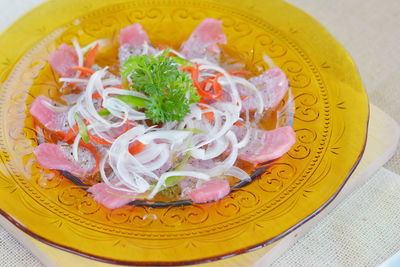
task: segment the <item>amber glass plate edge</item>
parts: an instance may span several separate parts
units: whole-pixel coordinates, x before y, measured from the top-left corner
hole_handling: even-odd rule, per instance
[[[203,263],[221,259],[237,255],[263,247],[272,243],[286,236],[311,219],[324,209],[325,207],[331,203],[340,192],[357,166],[363,155],[365,148],[367,136],[369,117],[369,108],[368,110],[367,124],[363,147],[356,160],[353,166],[341,185],[335,193],[319,208],[285,231],[281,234],[264,242],[254,245],[222,255],[194,260],[175,262],[138,262],[117,260],[108,258],[104,258],[92,255],[64,245],[60,245],[52,241],[50,241],[34,233],[28,229],[26,227],[0,208],[0,214],[25,233],[40,241],[49,245],[87,258],[109,263],[114,263],[132,265],[161,265],[159,264],[168,265],[185,265],[190,264]],[[23,24],[23,19],[20,19],[9,27],[2,33],[2,37],[10,31],[16,30],[15,23]],[[50,2],[45,2],[25,14],[33,15],[45,5]],[[299,11],[310,18],[307,18],[314,23],[320,24],[317,21],[303,11],[295,7]],[[0,78],[8,77],[8,73],[1,73]],[[37,40],[30,40],[34,43]],[[293,6],[285,2],[286,5]],[[320,25],[322,29],[326,30]]]
[[[129,265],[133,266],[137,265],[142,266],[148,266],[171,265],[179,266],[206,263],[228,258],[235,256],[261,248],[271,244],[283,238],[300,227],[320,213],[323,210],[335,199],[347,182],[358,165],[362,157],[365,150],[368,132],[369,116],[368,112],[367,131],[364,146],[351,170],[340,187],[321,207],[281,234],[262,243],[261,243],[228,253],[214,257],[209,257],[201,259],[195,260],[175,262],[153,262],[149,261],[143,262],[125,261],[112,259],[89,254],[73,248],[58,244],[56,242],[48,240],[33,232],[20,223],[7,213],[0,208],[0,215],[1,215],[26,234],[52,247],[60,249],[67,252],[93,260],[100,261],[105,263]]]

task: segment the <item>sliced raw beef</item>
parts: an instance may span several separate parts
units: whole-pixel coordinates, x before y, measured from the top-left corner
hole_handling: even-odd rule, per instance
[[[212,160],[213,159],[203,160],[199,159],[195,159],[191,157],[190,157],[187,163],[188,164],[189,164],[195,168],[202,169],[210,169],[215,167],[216,165],[216,161]]]
[[[55,51],[50,55],[48,59],[49,63],[53,70],[57,73],[62,77],[72,77],[74,76],[76,72],[73,68],[74,66],[78,65],[78,59],[75,50],[71,47],[64,43],[58,47],[56,51]]]
[[[150,42],[149,38],[146,32],[138,22],[134,24],[121,29],[118,39],[120,43],[119,54],[119,60],[121,64],[131,57],[129,56],[142,54],[143,50],[143,44],[145,43],[149,44]]]
[[[262,94],[264,103],[265,109],[272,109],[276,107],[280,102],[283,98],[287,92],[289,88],[289,84],[288,80],[286,76],[281,69],[277,67],[273,67],[260,75],[249,80]],[[248,96],[243,100],[242,111],[255,109],[257,106],[257,96],[249,91],[239,86],[239,94]]]
[[[89,188],[88,192],[92,193],[94,200],[98,203],[106,207],[106,208],[113,209],[121,207],[136,199],[134,198],[130,198],[138,195],[138,193],[128,192],[112,188],[104,183],[98,183]]]
[[[52,108],[50,107],[56,105],[60,106],[61,105],[55,102],[43,95],[39,95],[41,96],[36,97],[32,103],[29,107],[31,115],[45,127],[50,130],[55,131],[64,131],[68,129],[67,120],[67,111],[63,111],[59,112],[54,110],[57,108]]]
[[[267,131],[258,129],[252,129],[250,138],[249,142],[245,147],[240,149],[238,157],[243,160],[256,164],[266,162],[280,157],[288,151],[296,141],[296,135],[291,126],[284,126],[271,131]],[[245,127],[237,127],[235,126],[231,128],[236,135],[239,141],[242,139],[245,134]]]
[[[200,58],[206,58],[211,61],[215,62],[218,61],[221,50],[217,44],[226,44],[227,40],[225,35],[222,29],[222,21],[210,18],[207,18],[202,21],[192,33],[187,41],[183,43],[180,50],[183,55],[189,59]]]
[[[220,179],[216,179],[218,180],[213,180],[200,184],[197,188],[189,190],[189,191],[185,193],[188,195],[193,202],[197,203],[201,203],[218,200],[226,196],[230,191],[230,186],[228,181]]]
[[[79,158],[79,162],[75,161],[72,156],[72,150],[71,146],[63,146],[50,143],[42,143],[34,149],[34,154],[40,166],[47,169],[51,169],[62,170],[67,171],[76,176],[81,177],[88,175],[96,167],[96,162],[91,152],[87,150],[82,148],[78,150]]]
[[[142,46],[144,42],[150,43],[149,38],[147,34],[143,29],[141,24],[137,23],[134,24],[126,27],[122,29],[121,30],[118,39],[121,45],[125,45],[126,44],[134,47],[138,47]]]

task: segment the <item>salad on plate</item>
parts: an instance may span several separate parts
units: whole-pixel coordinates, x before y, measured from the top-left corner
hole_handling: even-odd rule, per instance
[[[178,50],[151,43],[146,32],[138,22],[120,30],[118,41],[119,68],[117,72],[110,67],[97,65],[96,58],[104,45],[101,39],[82,48],[76,40],[72,41],[73,47],[63,43],[47,59],[51,67],[60,77],[63,104],[42,95],[35,98],[29,108],[38,129],[45,129],[48,134],[34,150],[35,158],[42,168],[66,172],[80,180],[98,203],[110,209],[118,208],[136,200],[155,201],[159,199],[191,200],[197,204],[221,199],[230,193],[232,184],[238,181],[250,181],[250,175],[257,165],[279,158],[289,150],[296,140],[295,133],[290,125],[270,130],[265,129],[260,122],[266,112],[275,110],[289,91],[289,82],[282,70],[268,62],[271,68],[257,75],[243,69],[240,64],[229,64],[221,59],[223,50],[220,46],[228,43],[222,28],[222,22],[212,18],[205,18]]]

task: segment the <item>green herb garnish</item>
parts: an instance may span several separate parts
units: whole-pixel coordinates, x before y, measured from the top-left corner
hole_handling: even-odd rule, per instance
[[[191,132],[195,134],[200,134],[205,132],[201,130],[196,128],[185,128],[180,130],[181,131],[187,131]]]
[[[132,107],[133,108],[142,108],[146,107],[149,103],[149,102],[147,99],[135,96],[127,95],[115,95],[117,96],[112,96],[126,103]],[[105,108],[103,108],[97,112],[101,116],[106,116],[111,114],[109,110]]]
[[[145,102],[144,108],[147,117],[151,119],[155,123],[173,121],[182,121],[184,116],[190,112],[189,104],[198,102],[200,98],[188,73],[178,70],[178,64],[189,64],[186,60],[167,56],[170,50],[166,49],[163,54],[157,57],[144,55],[139,56],[137,55],[131,57],[123,64],[121,73],[124,79],[130,79],[132,82],[130,89],[144,93],[148,98]]]
[[[85,143],[89,143],[89,139],[88,130],[86,125],[79,115],[77,114],[79,113],[75,113],[74,116],[74,118],[78,126],[79,130],[79,134],[81,135],[82,139]]]
[[[138,108],[144,108],[151,102],[147,100],[147,99],[135,96],[129,95],[116,95],[114,97],[126,103],[134,108],[140,107]]]
[[[102,108],[102,109],[98,111],[98,114],[101,116],[106,116],[111,114],[109,110],[105,108]]]

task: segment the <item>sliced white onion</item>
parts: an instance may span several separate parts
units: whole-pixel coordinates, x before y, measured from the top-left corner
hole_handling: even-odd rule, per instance
[[[271,58],[265,54],[263,54],[263,60],[267,63],[270,68],[274,67],[275,65],[272,59],[273,58]]]
[[[111,88],[113,87],[109,88],[108,88],[103,91],[103,98],[107,98],[108,96],[112,94],[121,95],[128,95],[140,97],[146,99],[148,99],[148,97],[142,93],[140,92],[126,90],[117,88]]]
[[[149,163],[144,165],[151,171],[154,171],[161,168],[161,167],[165,165],[170,158],[170,154],[168,150],[166,149],[162,150],[158,157]]]
[[[83,68],[84,58],[81,48],[79,44],[75,38],[73,38],[72,42],[75,49],[76,53],[78,57],[78,66]],[[81,71],[76,71],[75,78],[77,78],[81,75]]]
[[[215,142],[210,143],[207,149],[208,150],[202,149],[192,149],[191,152],[191,156],[197,159],[206,160],[215,158],[221,155],[227,149],[229,144],[226,139],[227,138],[220,138],[213,141]]]
[[[155,187],[149,195],[149,198],[153,198],[159,191],[164,184],[166,179],[169,177],[176,176],[186,176],[195,178],[203,180],[207,180],[211,177],[208,175],[200,172],[190,171],[169,171],[171,172],[167,172],[161,175],[159,180]]]
[[[251,180],[251,177],[246,172],[239,168],[235,166],[233,166],[231,167],[222,174],[226,175],[231,176],[238,178],[240,180]]]
[[[166,131],[158,131],[150,132],[146,134],[139,137],[138,136],[138,141],[139,141],[144,144],[148,144],[155,139],[167,140],[168,141],[172,143],[183,143],[186,138],[188,138],[191,134],[191,132],[186,131],[168,130]]]
[[[148,145],[147,145],[145,150],[144,150],[140,153],[136,154],[135,157],[137,160],[143,164],[150,162],[159,156],[163,150],[168,150],[168,145],[166,144],[158,144],[152,143]]]
[[[104,87],[107,86],[113,86],[120,85],[122,84],[120,79],[116,78],[108,78],[110,79],[106,79],[102,81]]]
[[[236,147],[239,149],[245,147],[248,143],[250,141],[251,131],[252,128],[247,125],[243,126],[241,126],[246,128],[246,133],[245,135],[240,142],[237,143]]]
[[[100,162],[100,174],[104,182],[110,187],[127,192],[145,193],[151,189],[150,183],[156,183],[148,198],[154,197],[163,187],[167,178],[173,176],[186,176],[201,180],[208,180],[212,177],[218,177],[222,175],[231,175],[243,180],[250,179],[249,175],[238,167],[233,166],[237,159],[239,149],[247,146],[252,134],[248,111],[245,122],[246,133],[239,143],[231,128],[238,121],[243,121],[240,117],[242,102],[237,86],[242,86],[257,97],[257,113],[264,110],[262,95],[256,87],[244,78],[232,76],[225,70],[219,66],[204,59],[191,60],[200,64],[199,82],[208,77],[223,73],[219,80],[225,94],[230,94],[224,101],[209,101],[209,104],[195,103],[190,105],[190,113],[185,116],[182,122],[166,122],[160,127],[147,125],[145,113],[134,109],[129,105],[115,97],[115,95],[128,95],[147,98],[143,93],[112,87],[123,83],[121,79],[110,74],[106,68],[96,71],[89,79],[67,78],[61,78],[60,81],[67,83],[78,83],[85,87],[84,91],[79,97],[75,105],[71,107],[55,107],[60,111],[65,111],[69,108],[67,119],[71,128],[76,124],[74,118],[75,112],[89,123],[88,130],[95,135],[112,143],[109,148],[104,147],[105,153]],[[179,171],[168,171],[160,175],[156,174],[157,170],[166,166],[173,165],[172,159],[182,156],[189,151],[192,158],[200,160],[214,160],[225,152],[230,153],[223,161],[215,162],[215,166],[211,168],[196,168],[188,163]],[[114,140],[110,135],[110,131],[127,124],[125,123],[135,121],[135,127],[123,133]],[[97,43],[92,43],[82,48],[73,40],[74,46],[77,53],[79,66],[83,65],[83,55]],[[164,52],[155,48],[145,42],[139,50],[140,54],[149,54],[160,55]],[[138,141],[146,145],[146,149],[133,156],[129,151],[130,144]],[[110,115],[104,116],[99,116],[100,101],[94,100],[93,95],[97,91],[102,97],[102,106],[110,111]],[[78,161],[78,147],[81,137],[78,133],[73,144],[73,158]],[[214,118],[213,123],[206,119],[204,114],[212,111]],[[105,169],[107,163],[113,172],[107,177]],[[170,49],[170,51],[181,58],[186,58],[177,51]],[[198,131],[190,131],[196,128]]]
[[[137,137],[142,135],[145,133],[145,129],[142,125],[138,125],[138,126],[134,128],[129,130],[124,134],[118,137],[112,144],[108,154],[110,158],[109,162],[111,167],[116,175],[115,179],[116,179],[125,186],[134,190],[134,192],[142,193],[148,190],[150,185],[142,175],[147,175],[152,177],[157,178],[153,173],[142,164],[133,156],[129,152],[129,144],[134,141],[135,141]]]
[[[74,140],[73,146],[72,147],[74,160],[77,161],[79,160],[78,154],[79,142],[81,138],[81,135],[78,133]]]
[[[256,95],[258,101],[257,112],[261,114],[264,110],[265,109],[263,100],[264,98],[260,91],[251,83],[247,80],[243,78],[239,77],[233,77],[234,82],[240,84],[241,84],[252,93]],[[222,83],[224,82],[223,80]]]
[[[60,78],[59,80],[60,82],[69,83],[82,83],[86,84],[90,81],[86,79],[74,78]]]
[[[130,106],[126,103],[116,98],[106,98],[103,102],[103,107],[108,109],[108,110],[113,116],[124,120],[125,119],[127,118],[131,120],[142,120],[146,119],[146,117],[144,113],[135,110],[130,108]],[[124,124],[125,123],[122,123],[118,124],[113,124],[113,127],[118,127]]]
[[[207,140],[199,143],[194,146],[194,148],[198,148],[205,145],[210,143],[226,134],[232,126],[237,120],[236,116],[229,112],[229,110],[225,110],[227,111],[223,113],[224,117],[225,120],[222,120],[221,116],[217,116],[221,113],[219,112],[214,112],[214,124],[218,126],[218,125],[221,127],[215,127],[207,136]]]
[[[186,57],[182,54],[175,50],[171,48],[169,48],[170,52],[174,53],[176,55],[181,58],[186,59]]]
[[[195,171],[204,173],[212,177],[220,176],[221,175],[231,167],[233,166],[233,165],[236,161],[238,154],[237,141],[236,137],[232,131],[229,131],[226,135],[227,139],[231,142],[231,151],[228,157],[223,161],[217,164],[217,166],[209,169],[204,169],[196,168],[188,163],[184,168],[184,170],[193,170]]]
[[[84,54],[95,47],[98,43],[99,47],[100,48],[101,48],[110,44],[110,40],[108,39],[99,39],[89,44],[82,48],[81,49],[82,53]]]

